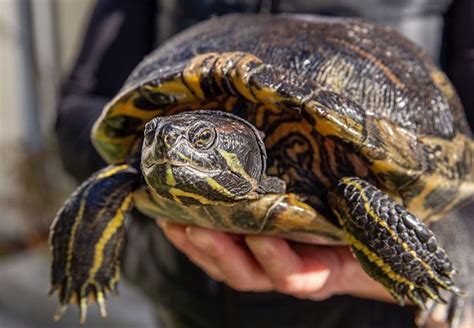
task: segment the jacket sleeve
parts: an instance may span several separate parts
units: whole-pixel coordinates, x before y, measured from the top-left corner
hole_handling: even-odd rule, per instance
[[[83,180],[93,172],[105,164],[96,152],[90,141],[90,131],[93,124],[101,112],[103,107],[118,91],[131,71],[145,55],[153,49],[155,37],[155,19],[157,12],[156,0],[98,0],[89,22],[79,55],[72,71],[62,87],[59,103],[55,128],[58,142],[59,151],[65,170],[79,181]]]
[[[470,0],[455,0],[445,17],[445,29],[443,46],[443,65],[449,77],[453,83],[460,97],[464,107],[468,121],[472,129],[474,129],[474,94],[472,91],[474,84],[474,1]]]

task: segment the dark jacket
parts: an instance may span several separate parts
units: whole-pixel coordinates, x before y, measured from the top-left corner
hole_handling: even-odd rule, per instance
[[[179,0],[99,0],[90,21],[77,62],[62,91],[56,127],[61,154],[66,170],[80,182],[104,164],[91,145],[89,138],[91,126],[101,112],[103,105],[113,97],[136,64],[148,53],[164,40],[181,30],[212,15],[219,15],[232,12],[299,12],[332,15],[361,16],[394,26],[423,46],[436,58],[440,58],[459,91],[468,110],[473,111],[474,94],[467,92],[474,79],[473,33],[466,32],[473,29],[473,11],[461,8],[470,5],[470,0],[459,0],[448,12],[449,0],[412,1],[366,0],[321,0],[317,1],[293,0],[284,1],[232,0],[189,1]],[[322,302],[305,301],[275,293],[241,293],[210,279],[167,241],[152,220],[134,212],[129,222],[124,267],[126,276],[140,286],[156,303],[159,320],[167,326],[200,327],[401,327],[413,327],[414,308],[401,308],[396,305],[344,296],[337,296]],[[443,15],[446,15],[447,28],[443,29]],[[457,36],[460,29],[464,30],[461,37]]]

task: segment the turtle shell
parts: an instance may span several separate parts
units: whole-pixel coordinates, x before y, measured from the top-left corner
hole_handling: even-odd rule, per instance
[[[234,15],[209,20],[184,32],[157,49],[136,68],[120,92],[106,107],[93,129],[92,138],[99,153],[112,165],[96,173],[83,183],[60,210],[51,230],[51,248],[53,260],[53,290],[59,290],[62,314],[68,302],[78,302],[84,320],[88,299],[96,300],[103,315],[105,292],[115,288],[124,229],[124,214],[132,204],[151,217],[166,217],[176,221],[235,233],[277,235],[300,241],[331,244],[348,243],[365,271],[384,286],[401,305],[408,298],[421,309],[434,310],[427,300],[444,303],[440,290],[452,293],[450,313],[458,313],[460,291],[453,281],[454,270],[451,261],[423,221],[443,216],[450,209],[474,195],[473,143],[458,97],[445,76],[420,49],[391,29],[352,19],[331,19],[306,16],[276,16]],[[178,175],[176,168],[193,164],[193,156],[183,153],[176,165],[166,153],[164,162],[156,159],[155,155],[172,150],[173,126],[150,123],[145,141],[143,135],[144,125],[155,117],[183,112],[191,112],[163,120],[178,124],[180,145],[194,144],[189,136],[195,127],[214,124],[218,115],[235,125],[220,125],[219,135],[259,137],[257,144],[241,138],[226,138],[230,144],[259,150],[258,181],[246,169],[241,158],[256,161],[249,153],[219,149],[226,169],[215,169],[215,161],[206,166],[207,170],[234,174],[208,176],[196,173]],[[250,185],[247,199],[227,186],[237,176]],[[235,123],[243,120],[265,134],[264,138],[254,129],[237,129]],[[142,172],[134,164],[142,158]],[[457,322],[456,315],[448,315],[448,321]],[[156,164],[161,171],[151,169]]]
[[[209,20],[191,28],[168,41],[143,60],[133,72],[118,95],[107,105],[92,131],[92,139],[101,156],[109,163],[121,163],[136,155],[135,146],[141,142],[145,123],[155,117],[195,109],[227,110],[251,122],[266,135],[265,142],[269,157],[267,171],[269,175],[277,175],[286,181],[289,192],[308,195],[311,205],[326,213],[324,198],[327,190],[342,176],[359,176],[375,184],[423,218],[444,212],[473,194],[472,144],[469,138],[471,134],[459,100],[449,81],[422,50],[393,30],[356,19],[343,19],[298,15],[265,16],[245,15],[230,15]],[[320,109],[317,114],[306,109],[309,104]]]

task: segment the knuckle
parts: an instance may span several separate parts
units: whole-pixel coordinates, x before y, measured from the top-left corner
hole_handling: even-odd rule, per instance
[[[205,253],[209,256],[219,261],[226,260],[223,247],[212,238],[208,238],[208,237],[198,233],[190,233],[188,230],[187,235],[190,242],[196,247],[200,250]]]
[[[207,244],[206,252],[209,256],[213,258],[218,262],[222,262],[229,261],[228,257],[225,256],[225,251],[222,246],[216,243],[212,242],[211,242]]]

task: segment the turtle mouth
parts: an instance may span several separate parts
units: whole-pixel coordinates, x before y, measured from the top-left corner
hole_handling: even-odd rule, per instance
[[[207,181],[212,180],[217,175],[214,173],[219,171],[197,168],[190,165],[174,161],[162,160],[142,167],[144,179],[149,187],[163,197],[188,204],[210,205],[212,202],[214,190],[209,190],[210,187]],[[214,198],[220,196],[214,194]]]
[[[157,160],[150,163],[142,163],[142,169],[148,172],[152,170],[157,167],[161,167],[166,168],[166,167],[177,168],[182,168],[190,170],[199,173],[209,175],[219,174],[220,170],[214,170],[208,169],[193,165],[189,163],[178,162],[173,160],[161,159],[162,160]]]

